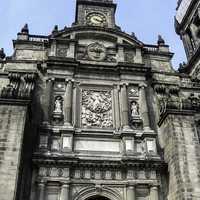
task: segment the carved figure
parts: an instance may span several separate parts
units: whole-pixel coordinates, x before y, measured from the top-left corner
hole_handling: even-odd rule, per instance
[[[139,106],[137,102],[133,101],[131,104],[131,116],[134,117],[139,115]]]
[[[62,104],[63,100],[62,102],[62,97],[58,97],[55,99],[54,108],[55,106],[54,111],[56,113],[62,113]]]

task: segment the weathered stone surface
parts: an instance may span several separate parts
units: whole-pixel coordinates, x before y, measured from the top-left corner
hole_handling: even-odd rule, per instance
[[[0,200],[12,200],[16,198],[17,187],[18,179],[18,175],[20,171],[20,167],[22,146],[24,131],[27,110],[26,106],[3,105],[1,103],[0,108],[0,192]]]

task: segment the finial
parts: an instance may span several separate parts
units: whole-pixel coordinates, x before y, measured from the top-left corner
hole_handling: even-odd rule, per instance
[[[137,39],[136,35],[133,31],[131,34],[131,36],[132,38]]]
[[[55,25],[53,30],[52,33],[53,34],[57,33],[58,31],[58,25]]]
[[[29,31],[28,24],[25,24],[23,28],[21,29],[21,33],[25,34],[29,34]]]
[[[187,66],[185,62],[181,63],[179,65],[178,71],[181,73],[183,73]]]
[[[161,35],[158,35],[158,39],[157,44],[160,45],[164,45],[165,44],[165,40],[163,39]]]
[[[0,60],[3,60],[6,56],[5,52],[4,54],[4,49],[2,47],[0,50]]]

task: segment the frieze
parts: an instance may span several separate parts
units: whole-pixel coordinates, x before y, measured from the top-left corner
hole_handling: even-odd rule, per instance
[[[69,168],[61,168],[51,167],[53,168],[40,167],[39,170],[39,174],[37,174],[41,177],[62,177],[69,178]]]
[[[113,126],[112,113],[112,98],[111,91],[105,91],[87,90],[83,90],[82,93],[82,111],[81,116],[82,126],[85,127],[91,127],[106,128],[110,128]]]

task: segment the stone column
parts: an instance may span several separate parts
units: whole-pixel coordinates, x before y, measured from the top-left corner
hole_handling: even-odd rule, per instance
[[[46,81],[46,85],[43,98],[43,124],[49,124],[50,120],[51,112],[50,106],[51,102],[52,93],[53,79],[47,79]]]
[[[152,186],[150,189],[150,200],[159,200],[158,187],[156,186]]]
[[[40,181],[38,184],[38,200],[44,200],[45,198],[45,182],[44,181]]]
[[[72,126],[72,88],[73,90],[72,85],[72,81],[70,80],[67,81],[65,96],[64,100],[65,108],[64,114],[65,118],[64,117],[64,122],[66,126]]]
[[[129,125],[128,114],[128,98],[127,89],[127,85],[125,84],[123,84],[121,90],[121,98],[122,102],[121,103],[122,107],[121,111],[122,109],[122,121],[123,129],[130,129]]]
[[[198,43],[199,40],[197,36],[196,35],[197,28],[193,23],[190,25],[190,29],[192,36],[193,39],[195,44],[195,47],[198,46],[199,42]]]
[[[114,85],[114,92],[115,106],[115,126],[116,130],[119,130],[120,128],[120,117],[119,102],[119,86],[118,85]]]
[[[136,200],[135,187],[136,186],[128,186],[127,189],[127,200]]]
[[[193,52],[193,48],[191,42],[191,41],[188,34],[184,33],[182,33],[181,36],[181,38],[183,42],[186,53],[188,59],[192,56]]]
[[[69,184],[67,183],[63,183],[63,185],[61,187],[60,200],[69,200]]]
[[[76,46],[75,38],[75,34],[73,34],[70,36],[69,51],[67,57],[72,58],[76,57],[75,56],[75,44]]]
[[[143,124],[144,128],[145,131],[149,131],[150,129],[150,124],[149,117],[148,108],[146,96],[146,92],[145,91],[146,85],[141,85],[140,88],[140,102],[141,102],[140,104],[141,116],[143,120]]]

